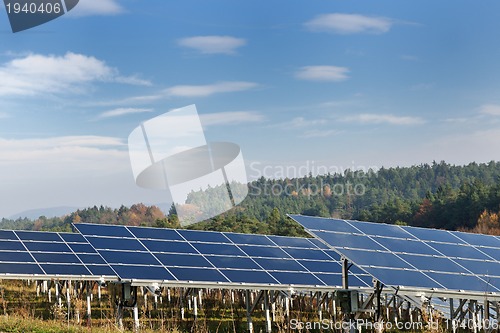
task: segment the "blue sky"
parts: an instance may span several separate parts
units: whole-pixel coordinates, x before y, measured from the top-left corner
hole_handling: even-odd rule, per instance
[[[339,170],[350,168],[405,166],[443,160],[455,164],[500,160],[500,3],[496,1],[376,1],[250,1],[80,0],[79,5],[68,14],[44,25],[15,34],[11,33],[4,6],[0,11],[0,218],[28,209],[59,206],[128,205],[137,202],[155,203],[169,201],[164,192],[141,189],[135,186],[127,151],[127,137],[138,124],[174,108],[195,104],[202,117],[208,141],[234,141],[241,146],[250,179],[266,172],[265,176],[281,176],[282,166],[288,166],[289,176],[297,176],[305,170]]]

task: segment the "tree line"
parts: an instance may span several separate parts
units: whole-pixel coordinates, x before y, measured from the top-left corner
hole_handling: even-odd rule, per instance
[[[402,224],[456,230],[470,230],[478,232],[500,232],[498,213],[500,209],[500,161],[486,163],[471,163],[460,167],[443,162],[417,165],[409,167],[382,168],[378,170],[347,170],[342,173],[319,175],[309,175],[299,178],[270,179],[262,177],[248,184],[249,194],[240,205],[221,215],[188,227],[194,229],[304,236],[302,228],[286,217],[286,213]],[[64,217],[51,218],[41,217],[35,220],[23,219],[12,220],[2,219],[0,228],[69,231],[72,223],[84,222],[162,227],[180,227],[174,207],[164,214],[158,207],[137,204],[130,207],[113,208],[96,206],[74,212]],[[193,205],[200,204],[201,193],[193,192],[188,196],[188,203]]]

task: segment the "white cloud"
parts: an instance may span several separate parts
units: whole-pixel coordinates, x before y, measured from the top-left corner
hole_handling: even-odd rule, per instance
[[[327,123],[327,119],[307,119],[303,117],[296,117],[291,120],[278,125],[280,127],[286,129],[291,129],[304,128],[318,126],[323,125]]]
[[[319,129],[317,130],[310,130],[305,132],[300,136],[303,138],[323,138],[328,137],[339,134],[340,132],[336,130],[323,130]]]
[[[110,67],[104,62],[94,57],[68,52],[63,56],[32,54],[12,60],[0,66],[0,96],[6,96],[11,95],[18,96],[37,95],[47,93],[55,93],[80,92],[89,84],[93,82],[113,82],[146,85],[151,84],[147,81],[141,80],[135,77],[127,77],[121,76],[115,68]]]
[[[364,33],[381,34],[389,31],[393,23],[393,22],[390,18],[366,16],[357,14],[347,14],[334,13],[330,14],[326,14],[320,15],[305,23],[305,25],[310,31],[328,32],[340,34],[349,34]]]
[[[116,0],[81,0],[75,8],[69,12],[70,15],[77,16],[103,15],[115,15],[123,13],[124,9],[120,6]]]
[[[154,109],[140,108],[117,108],[112,110],[106,111],[102,113],[97,117],[100,118],[106,118],[117,117],[130,114],[143,113],[148,112],[152,112],[153,110]]]
[[[171,87],[165,90],[165,92],[168,96],[187,97],[204,97],[219,93],[234,92],[248,90],[257,87],[257,84],[252,82],[236,81],[227,81],[206,85],[179,85]]]
[[[104,162],[109,159],[114,155],[121,156],[126,153],[126,143],[120,138],[100,136],[64,136],[59,137],[28,139],[6,139],[0,138],[0,165],[5,165],[20,164],[25,165],[33,169],[35,165],[37,170],[43,164],[49,165],[55,169],[70,167],[78,169],[87,168],[91,164],[97,160]],[[34,163],[32,166],[28,163]],[[101,166],[94,166],[93,168]]]
[[[300,79],[314,81],[331,81],[336,82],[343,81],[349,78],[347,74],[349,71],[349,69],[345,67],[331,66],[304,66],[299,69],[295,74],[296,77]]]
[[[479,113],[487,115],[498,116],[500,116],[500,105],[494,104],[484,104],[486,105],[482,105],[479,109]]]
[[[0,119],[3,119],[11,117],[7,114],[8,113],[3,112],[0,112]]]
[[[340,119],[341,121],[350,122],[354,122],[372,124],[379,124],[402,125],[417,125],[425,123],[423,119],[418,117],[404,116],[396,116],[388,114],[370,114],[366,113],[352,116],[348,116]]]
[[[231,125],[243,123],[261,122],[265,120],[265,117],[261,114],[256,112],[244,111],[236,111],[234,112],[220,112],[200,115],[201,120],[203,125],[207,126],[220,125]]]
[[[180,39],[178,42],[180,46],[191,48],[196,50],[204,54],[227,54],[231,55],[236,53],[236,49],[246,44],[246,40],[241,38],[237,38],[229,36],[196,36]]]

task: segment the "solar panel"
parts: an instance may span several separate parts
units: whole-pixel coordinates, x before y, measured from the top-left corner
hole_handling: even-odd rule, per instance
[[[74,225],[105,260],[122,279],[151,280],[163,283],[188,283],[192,282],[226,284],[284,285],[326,287],[331,286],[338,287],[342,286],[340,257],[317,240],[301,238],[187,230],[163,229],[123,226],[103,226],[88,224],[76,224]],[[352,274],[351,286],[370,287],[372,276],[360,270],[356,274]]]
[[[40,278],[76,278],[101,279],[105,276],[109,279],[116,279],[116,275],[102,259],[100,255],[91,247],[82,235],[76,234],[49,232],[0,230],[0,273],[2,277],[14,278],[20,276],[26,276]]]
[[[424,288],[434,288],[446,290],[466,290],[476,292],[500,292],[500,262],[495,258],[500,258],[500,239],[494,236],[384,224],[311,217],[291,214],[290,217],[305,227],[307,231],[372,275],[385,285]]]

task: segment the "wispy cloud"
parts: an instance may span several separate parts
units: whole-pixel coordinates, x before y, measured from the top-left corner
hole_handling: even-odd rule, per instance
[[[423,119],[419,117],[403,116],[397,116],[389,114],[372,114],[367,113],[350,116],[338,119],[341,121],[348,122],[353,122],[371,124],[379,124],[402,125],[417,125],[425,123]]]
[[[117,108],[115,109],[103,112],[97,117],[100,118],[108,118],[117,117],[125,115],[141,113],[150,112],[154,111],[152,110],[154,109],[142,108]]]
[[[328,121],[325,119],[316,119],[300,117],[295,117],[289,121],[276,125],[273,127],[278,127],[286,129],[294,129],[311,127],[325,125]]]
[[[87,85],[93,82],[113,82],[143,85],[150,85],[149,81],[141,80],[135,77],[131,77],[121,76],[117,69],[110,67],[104,62],[94,57],[68,52],[63,56],[32,54],[12,60],[0,66],[0,96],[16,95],[20,96],[37,95],[47,93],[55,93],[80,92],[84,90]]]
[[[231,125],[243,123],[256,123],[264,121],[265,117],[261,114],[257,112],[247,111],[236,111],[232,112],[221,112],[205,114],[201,114],[200,116],[203,126],[227,125]]]
[[[496,104],[486,104],[479,107],[479,113],[482,114],[494,116],[500,116],[500,105]]]
[[[103,15],[116,15],[125,12],[124,8],[118,4],[117,0],[81,0],[78,4],[69,14],[73,16],[80,16]]]
[[[1,152],[0,164],[25,164],[28,162],[33,162],[38,164],[42,161],[47,161],[48,164],[53,165],[52,161],[56,160],[60,162],[70,163],[83,162],[88,163],[97,159],[108,157],[114,152],[121,156],[125,152],[126,143],[120,138],[100,136],[62,136],[60,137],[25,139],[4,139],[0,138],[0,154]]]
[[[352,34],[363,33],[380,34],[388,32],[391,28],[393,24],[393,20],[382,17],[367,16],[356,14],[350,14],[332,13],[330,14],[326,14],[320,15],[305,23],[306,28],[312,31],[336,33],[337,34]]]
[[[206,97],[214,94],[221,93],[235,92],[247,90],[254,88],[258,86],[257,84],[252,82],[238,81],[227,81],[223,82],[219,82],[207,85],[179,85],[168,88],[164,91],[167,96],[184,97]]]
[[[226,54],[231,55],[236,53],[236,49],[247,44],[245,39],[228,36],[197,36],[180,39],[178,42],[179,45],[193,49],[194,49],[204,54]]]
[[[338,82],[346,80],[350,77],[346,74],[349,74],[349,69],[345,67],[331,66],[304,66],[299,69],[295,74],[298,79],[314,81],[325,81]]]
[[[316,130],[310,130],[303,133],[300,137],[305,138],[323,138],[328,137],[339,134],[341,132],[337,130],[324,130],[318,129]]]
[[[9,114],[8,114],[4,112],[0,112],[0,119],[10,118],[8,117],[10,117]]]

